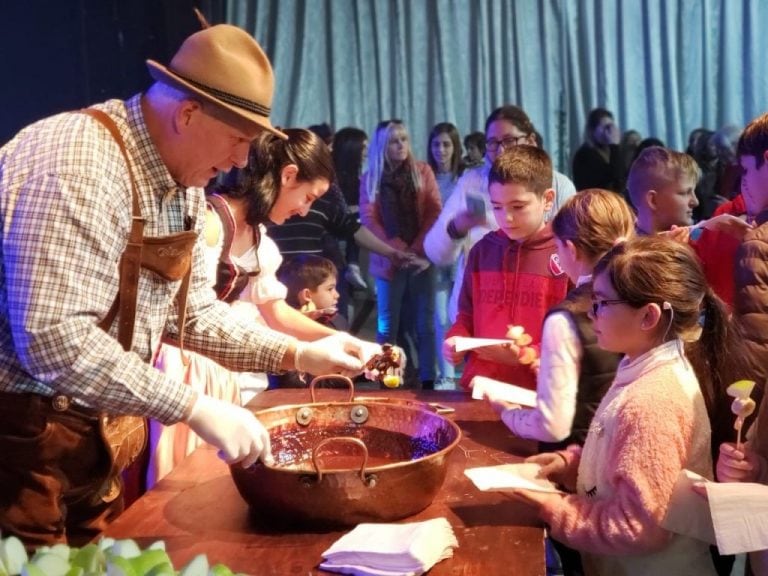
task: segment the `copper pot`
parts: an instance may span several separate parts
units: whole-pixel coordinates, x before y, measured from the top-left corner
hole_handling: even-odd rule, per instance
[[[254,516],[291,525],[311,526],[346,526],[364,522],[387,522],[418,513],[430,504],[446,479],[448,454],[460,443],[461,431],[455,423],[436,413],[419,407],[373,399],[355,399],[352,383],[342,376],[325,377],[345,380],[351,389],[348,402],[315,403],[314,380],[310,389],[312,403],[269,408],[255,413],[270,433],[275,464],[270,466],[259,463],[246,469],[236,464],[230,467],[233,479],[240,493],[249,505]]]

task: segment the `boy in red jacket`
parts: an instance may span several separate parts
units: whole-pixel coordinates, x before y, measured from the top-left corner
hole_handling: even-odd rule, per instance
[[[705,221],[693,227],[693,210],[698,204],[694,191],[701,175],[698,165],[691,156],[661,147],[649,147],[642,151],[631,167],[627,184],[631,201],[637,212],[636,232],[642,236],[678,229],[672,236],[688,243],[698,256],[708,282],[718,296],[732,307],[734,300],[734,268],[741,237],[749,227],[746,223],[729,216],[723,216]]]
[[[457,320],[448,332],[443,347],[443,356],[455,365],[464,359],[464,353],[456,351],[456,337],[505,338],[510,325],[522,326],[532,338],[535,346],[540,340],[543,320],[549,308],[562,300],[567,293],[568,279],[560,266],[552,232],[544,217],[553,204],[552,165],[547,153],[535,147],[520,145],[507,150],[495,160],[489,174],[489,194],[494,215],[500,230],[486,234],[469,252],[459,302]],[[479,375],[511,383],[534,390],[536,385],[535,374],[530,365],[520,363],[516,354],[505,344],[478,348],[468,353],[467,362],[460,381],[463,387],[468,388],[473,377]]]

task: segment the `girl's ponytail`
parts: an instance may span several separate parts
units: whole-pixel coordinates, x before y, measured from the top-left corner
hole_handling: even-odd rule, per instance
[[[721,442],[733,440],[733,416],[730,411],[731,399],[726,392],[728,385],[737,380],[748,377],[747,368],[737,326],[731,319],[727,307],[714,293],[708,286],[701,304],[701,333],[697,342],[691,343],[687,346],[687,355],[695,370],[706,403],[712,429],[712,439],[713,451],[716,451]]]

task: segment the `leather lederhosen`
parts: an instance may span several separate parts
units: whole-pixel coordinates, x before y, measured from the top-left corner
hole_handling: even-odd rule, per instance
[[[178,296],[178,316],[179,346],[183,348],[183,335],[186,313],[186,303],[191,274],[192,251],[198,235],[192,230],[160,237],[147,237],[143,236],[144,220],[140,210],[138,192],[130,161],[122,138],[114,121],[104,112],[90,108],[80,111],[95,119],[106,128],[117,143],[125,160],[130,177],[132,192],[132,224],[128,242],[120,262],[120,281],[118,293],[108,313],[98,324],[101,329],[108,331],[116,318],[118,322],[118,341],[127,352],[132,347],[140,268],[152,271],[168,281],[182,281]],[[138,458],[147,443],[147,427],[145,418],[135,415],[123,415],[117,416],[101,413],[100,418],[100,429],[112,461],[112,476],[106,498],[116,498],[119,493],[118,484],[115,480],[122,471]]]

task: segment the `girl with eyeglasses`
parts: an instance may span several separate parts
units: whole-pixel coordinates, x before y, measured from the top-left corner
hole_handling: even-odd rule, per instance
[[[560,304],[551,309],[543,323],[540,358],[536,389],[536,408],[528,409],[502,401],[488,399],[505,424],[518,437],[539,440],[539,451],[550,451],[565,448],[573,443],[583,445],[593,413],[614,378],[620,355],[599,348],[588,312],[592,309],[592,272],[597,261],[617,243],[631,236],[634,230],[634,216],[626,202],[613,192],[600,189],[587,189],[568,199],[551,222],[560,264],[575,287]],[[581,573],[581,565],[578,553],[554,541],[565,575]]]
[[[660,236],[634,238],[613,248],[596,264],[593,280],[593,324],[599,347],[623,355],[614,380],[594,414],[583,448],[575,444],[561,451],[537,455],[528,460],[542,465],[541,474],[567,487],[571,494],[515,491],[513,497],[533,505],[555,539],[581,552],[586,573],[612,576],[649,574],[716,575],[708,543],[668,531],[664,525],[674,487],[682,470],[687,469],[711,479],[713,475],[710,419],[717,425],[721,406],[730,407],[724,387],[739,375],[738,344],[725,307],[706,282],[700,265],[690,247]]]

